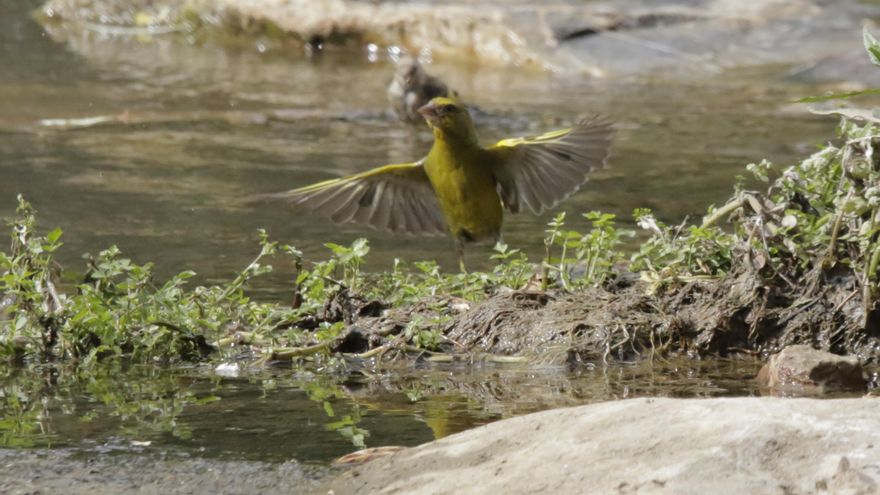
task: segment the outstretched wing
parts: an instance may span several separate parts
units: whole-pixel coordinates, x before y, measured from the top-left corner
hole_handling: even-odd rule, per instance
[[[304,206],[325,216],[337,223],[353,222],[367,225],[377,229],[399,233],[426,234],[442,234],[447,232],[445,221],[434,191],[421,163],[410,163],[385,166],[355,175],[326,181],[286,192],[280,195],[290,198],[297,204]]]
[[[498,158],[493,160],[498,192],[506,209],[514,213],[521,211],[524,206],[536,214],[540,214],[575,192],[585,183],[590,172],[605,165],[613,132],[612,122],[604,116],[594,116],[571,128],[550,132],[536,137],[504,139],[488,150]]]

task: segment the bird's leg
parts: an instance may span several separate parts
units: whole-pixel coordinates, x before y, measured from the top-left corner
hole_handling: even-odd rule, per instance
[[[468,273],[465,265],[464,250],[464,242],[460,239],[457,238],[455,241],[456,246],[456,250],[458,254],[459,259],[460,271],[463,273]]]

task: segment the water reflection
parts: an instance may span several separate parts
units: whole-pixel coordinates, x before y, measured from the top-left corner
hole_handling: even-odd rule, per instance
[[[642,396],[693,397],[743,396],[759,393],[751,379],[757,368],[756,360],[703,361],[681,361],[615,365],[571,372],[561,368],[538,368],[518,366],[456,366],[446,365],[333,375],[317,375],[285,369],[255,370],[238,378],[216,376],[207,368],[168,370],[107,366],[87,375],[70,367],[45,367],[34,370],[4,370],[0,384],[0,447],[63,447],[123,451],[178,451],[205,457],[273,461],[291,460],[326,463],[361,446],[415,445],[499,419],[552,408]]]

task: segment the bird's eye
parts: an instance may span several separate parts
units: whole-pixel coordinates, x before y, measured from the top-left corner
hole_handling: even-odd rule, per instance
[[[457,109],[456,105],[448,104],[442,107],[442,110],[447,113],[451,113],[456,111]]]

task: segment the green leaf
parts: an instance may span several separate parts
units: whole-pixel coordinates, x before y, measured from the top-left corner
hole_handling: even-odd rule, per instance
[[[50,232],[46,235],[46,239],[49,244],[53,244],[60,238],[62,234],[62,230],[60,228],[56,228]]]
[[[814,114],[821,115],[838,115],[846,118],[850,120],[860,120],[872,123],[880,123],[880,109],[852,108],[841,108],[822,110],[824,109],[810,108],[809,111]]]
[[[328,243],[323,244],[328,248],[336,255],[340,255],[349,252],[349,249],[345,247],[335,243]]]
[[[355,255],[357,257],[363,257],[367,255],[370,249],[368,244],[368,240],[364,238],[359,238],[352,243],[351,250]]]
[[[880,44],[869,32],[866,25],[863,29],[863,40],[864,46],[869,55],[871,62],[876,66],[880,66]]]
[[[354,433],[351,438],[353,445],[359,448],[365,448],[366,446],[364,439],[364,434],[362,433]]]
[[[15,332],[19,332],[24,329],[25,326],[27,325],[28,321],[27,317],[23,314],[20,314],[16,319],[14,326],[14,330]]]
[[[820,102],[838,99],[846,99],[858,96],[880,94],[880,88],[874,88],[870,89],[840,93],[832,93],[820,96],[811,96],[802,98],[794,101],[794,103],[809,103]]]

